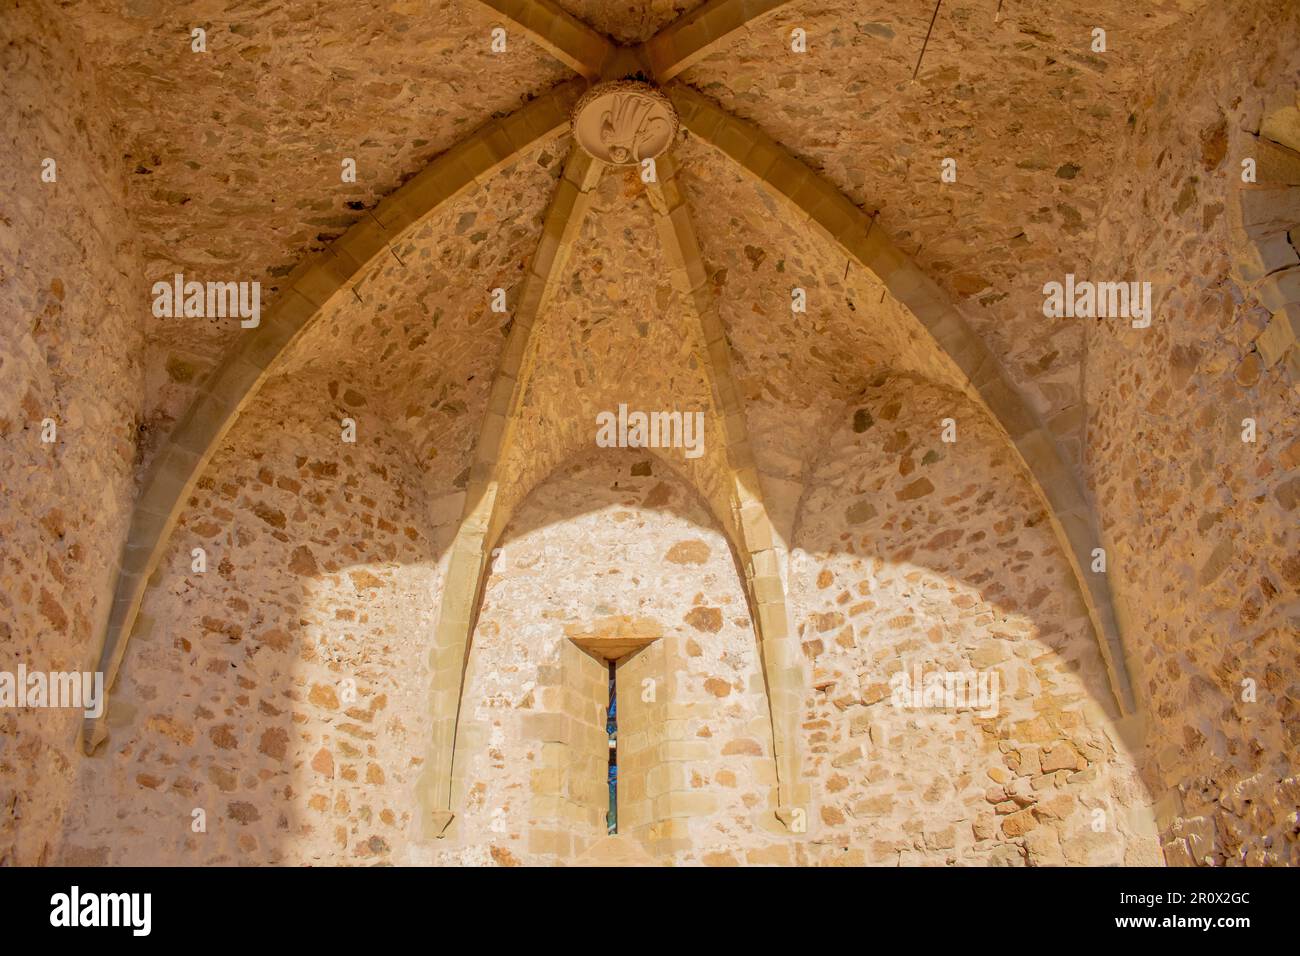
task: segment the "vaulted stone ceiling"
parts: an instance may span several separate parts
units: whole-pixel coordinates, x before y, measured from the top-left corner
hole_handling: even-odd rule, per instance
[[[85,27],[105,35],[100,69],[120,85],[136,220],[151,281],[177,271],[263,279],[273,306],[310,320],[294,342],[240,338],[237,319],[196,332],[191,321],[155,320],[151,335],[150,440],[195,424],[168,448],[160,491],[144,490],[129,553],[158,555],[156,510],[176,514],[172,477],[193,481],[192,456],[222,433],[206,429],[245,400],[248,340],[270,347],[272,375],[321,375],[339,409],[378,408],[406,436],[434,494],[469,491],[463,526],[480,537],[457,553],[478,554],[528,490],[590,438],[594,414],[629,401],[707,411],[710,452],[684,468],[733,535],[750,505],[768,521],[757,478],[798,481],[830,406],[850,400],[887,370],[915,374],[977,398],[1019,447],[1076,558],[1095,546],[1094,519],[1056,445],[1078,454],[1082,326],[1042,317],[1042,282],[1085,267],[1111,155],[1159,34],[1199,4],[1166,2],[1140,12],[1016,2],[997,14],[970,3],[936,7],[900,0],[864,12],[860,4],[720,0],[685,11],[652,2],[586,24],[555,4],[459,0],[364,9],[319,3],[308,30],[289,10],[99,4]],[[631,170],[612,170],[580,187],[580,210],[549,220],[577,150],[554,119],[576,93],[573,69],[592,79],[655,72],[689,122],[669,153],[669,184],[648,186]],[[550,134],[532,133],[499,164],[482,164],[501,145],[480,133],[492,116],[520,124],[519,104],[538,105]],[[473,184],[442,204],[430,170],[470,142]],[[397,185],[408,181],[430,200],[390,234]],[[528,290],[552,227],[570,229],[563,262],[542,267],[543,284]],[[1120,655],[1104,583],[1090,582],[1103,643]],[[118,607],[129,608],[144,580],[133,568],[119,586]],[[294,268],[325,288],[276,294]],[[207,370],[239,357],[231,384],[206,385]],[[667,45],[611,47],[592,25],[627,45],[646,41],[669,22]],[[209,53],[190,53],[187,30],[206,24]],[[510,290],[511,314],[488,309],[495,288]],[[341,158],[357,159],[357,184],[338,181]],[[806,314],[789,309],[794,286],[810,294]],[[1089,52],[1098,23],[1107,31],[1107,54]],[[941,182],[941,160],[957,159],[957,181]],[[506,27],[507,50],[492,53],[492,31]],[[790,50],[794,29],[806,31],[807,53]],[[152,26],[148,44],[129,41]]]
[[[665,26],[682,16],[703,6],[705,0],[560,0],[558,5],[579,19],[622,44],[632,44],[646,41]]]
[[[521,36],[499,55],[488,48],[493,15],[474,2],[363,3],[323,0],[307,4],[91,0],[73,5],[88,57],[109,87],[127,148],[122,160],[129,168],[131,214],[149,277],[167,277],[178,271],[201,278],[213,274],[260,281],[270,294],[301,259],[325,248],[379,200],[495,114],[510,112],[527,99],[570,77],[568,69]],[[160,433],[187,405],[191,385],[210,370],[238,337],[238,322],[150,319],[151,387]],[[190,30],[207,29],[207,54],[191,52]],[[342,159],[356,159],[356,183],[340,181]]]
[[[522,278],[522,265],[536,250],[542,217],[563,165],[564,143],[555,141],[536,148],[478,189],[447,205],[415,231],[350,294],[336,295],[286,360],[280,374],[290,377],[309,372],[328,379],[342,413],[362,407],[381,408],[387,419],[405,434],[432,487],[465,487],[465,474],[510,317],[489,309],[487,289],[516,287]]]
[[[167,548],[183,557],[187,519],[244,486],[271,489],[248,435],[266,429],[291,487],[298,445],[336,445],[337,414],[373,427],[375,459],[342,459],[369,478],[400,469],[400,489],[361,492],[433,510],[447,572],[438,588],[419,583],[421,649],[432,643],[433,784],[419,786],[423,817],[446,824],[459,674],[498,527],[552,468],[591,442],[592,416],[619,403],[707,410],[706,455],[675,466],[712,508],[737,559],[764,661],[784,822],[799,760],[782,725],[804,684],[769,667],[801,655],[783,610],[801,539],[788,525],[819,479],[834,478],[816,551],[838,549],[840,493],[907,504],[902,530],[976,494],[956,458],[934,451],[930,423],[965,398],[982,403],[971,462],[1026,464],[1039,486],[1014,510],[1027,529],[1049,518],[1085,599],[1125,587],[1129,666],[1158,726],[1150,742],[1165,814],[1194,818],[1222,787],[1288,792],[1293,768],[1238,784],[1280,753],[1292,690],[1268,705],[1278,726],[1220,729],[1241,675],[1289,675],[1285,596],[1296,583],[1293,380],[1260,329],[1281,327],[1264,304],[1293,273],[1294,221],[1258,222],[1284,275],[1259,281],[1256,247],[1235,264],[1242,216],[1290,215],[1278,177],[1242,189],[1235,164],[1255,151],[1280,163],[1283,186],[1299,167],[1258,121],[1263,98],[1294,96],[1294,4],[1260,0],[1227,10],[1204,0],[881,0],[712,0],[708,4],[526,0],[370,2],[23,0],[18,35],[0,43],[15,77],[10,142],[30,170],[47,149],[60,152],[60,190],[11,192],[6,293],[18,282],[19,362],[5,367],[30,426],[52,412],[68,435],[55,485],[73,520],[49,511],[46,454],[15,457],[17,505],[7,512],[21,633],[79,655],[101,635],[99,581],[56,562],[111,552],[129,520],[117,576],[101,668],[113,675],[145,589]],[[584,84],[631,74],[632,52],[606,59],[597,30],[626,45],[724,8],[736,16],[665,86],[685,121],[655,186],[628,169],[592,172],[564,122]],[[1041,284],[1070,272],[1154,280],[1170,320],[1140,337],[1121,325],[1044,319]],[[262,279],[265,325],[147,318],[149,284],[178,270],[201,279]],[[148,325],[144,440],[130,441],[139,387],[133,332]],[[1094,613],[1092,625],[1123,712],[1114,629]],[[1077,457],[1084,367],[1091,404],[1086,467],[1054,457],[1058,445]],[[1080,573],[1077,558],[1105,542],[1117,585]],[[1235,434],[1247,413],[1273,431],[1255,449]],[[917,459],[951,481],[913,496]],[[1256,858],[1270,859],[1283,824],[1260,823]],[[856,451],[819,472],[820,450],[848,442]],[[897,382],[926,397],[901,419]],[[63,533],[96,508],[94,536]],[[208,29],[208,53],[191,54],[189,30]],[[338,180],[344,156],[358,159],[358,183]],[[810,293],[806,314],[788,308],[794,285]],[[506,26],[507,51],[490,53],[490,31]],[[808,53],[789,51],[793,28],[807,31]],[[1105,54],[1088,49],[1095,27],[1107,31]],[[958,161],[955,183],[938,177],[945,157]],[[1084,471],[1091,493],[1062,498]],[[505,313],[488,308],[496,288],[509,294]],[[978,480],[1014,483],[1003,467]],[[366,513],[348,524],[363,544]],[[251,576],[262,557],[240,556]]]
[[[755,451],[765,472],[795,479],[822,435],[818,426],[831,408],[854,399],[884,369],[914,372],[949,387],[960,387],[960,373],[935,349],[926,332],[885,289],[876,276],[849,262],[836,245],[804,223],[789,220],[764,186],[744,177],[733,163],[713,149],[690,139],[678,147],[686,190],[698,226],[705,263],[718,291],[719,311],[727,327]],[[811,304],[807,312],[797,313],[790,308],[792,287],[804,289]]]
[[[1093,229],[1107,192],[1131,103],[1146,70],[1163,55],[1156,36],[1193,14],[1203,0],[1167,0],[1140,4],[1086,0],[1035,0],[994,3],[943,2],[920,55],[935,4],[903,0],[865,4],[851,0],[789,4],[682,74],[681,78],[759,126],[825,175],[867,212],[948,291],[1020,388],[1048,419],[1078,404],[1083,335],[1080,323],[1042,317],[1042,283],[1083,267],[1092,255]],[[807,30],[812,57],[772,57],[796,26]],[[946,157],[957,160],[957,182],[940,183],[940,164]],[[1092,30],[1106,29],[1106,53],[1091,52]]]
[[[944,2],[925,42],[933,6],[916,0],[795,2],[747,24],[679,77],[759,126],[830,179],[882,225],[957,301],[1017,384],[1047,417],[1065,413],[1057,432],[1069,438],[1082,349],[1080,327],[1042,320],[1040,277],[1068,272],[1090,256],[1091,221],[1104,197],[1109,167],[1139,75],[1154,55],[1153,38],[1202,6],[1200,0],[1171,0],[1150,4],[1019,1],[1001,5],[997,17],[981,3]],[[512,27],[506,53],[490,52],[489,30],[508,21],[475,0],[365,5],[324,0],[306,5],[93,0],[75,6],[88,57],[112,92],[130,171],[131,209],[149,275],[220,273],[260,279],[270,293],[302,258],[319,251],[428,161],[480,125],[572,76],[571,71]],[[148,416],[156,443],[183,410],[197,384],[239,336],[237,322],[151,319]],[[558,5],[620,43],[642,42],[701,3],[651,0],[613,4],[570,0]],[[452,229],[437,238],[445,250],[460,242],[482,249],[484,228]],[[958,183],[940,185],[938,163],[948,155],[958,160]],[[809,34],[809,53],[789,54],[789,31],[797,25]],[[191,53],[188,32],[200,24],[208,31],[206,56]],[[1100,24],[1108,31],[1107,54],[1090,53],[1091,29]],[[341,158],[357,159],[357,183],[339,182]],[[410,282],[408,296],[428,303],[431,290]],[[509,251],[521,263],[530,245],[523,240]],[[746,201],[752,215],[762,207],[755,190]]]

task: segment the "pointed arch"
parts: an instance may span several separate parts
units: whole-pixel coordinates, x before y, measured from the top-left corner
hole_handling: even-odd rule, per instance
[[[604,167],[573,143],[565,169],[547,212],[538,248],[528,272],[490,393],[489,402],[475,448],[461,521],[451,550],[430,658],[433,681],[430,694],[433,720],[428,758],[418,787],[426,836],[440,837],[453,818],[451,791],[460,703],[471,637],[490,563],[490,549],[509,517],[498,506],[499,464],[508,454],[536,357],[536,324],[555,292],[558,279],[563,274]]]
[[[699,243],[685,198],[677,178],[678,166],[670,154],[657,159],[655,180],[648,187],[662,246],[670,267],[673,284],[694,313],[705,349],[701,363],[708,380],[715,410],[722,425],[738,554],[757,632],[760,662],[767,690],[777,772],[778,818],[789,827],[796,804],[795,782],[798,768],[797,733],[803,676],[780,570],[780,543],[765,505],[759,474],[752,455],[741,393],[732,370],[730,348],[718,310],[714,293],[704,269]]]
[[[1095,515],[1072,469],[1066,463],[1053,436],[1016,388],[1008,381],[996,359],[966,324],[941,288],[918,268],[848,197],[752,124],[742,120],[694,89],[676,82],[666,88],[687,131],[724,153],[825,237],[837,244],[848,257],[877,276],[893,296],[919,320],[936,346],[962,372],[969,395],[987,408],[1015,450],[1043,502],[1084,595],[1120,713],[1127,717],[1137,710],[1109,584],[1103,574],[1090,572],[1094,550],[1102,546]]]
[[[535,145],[561,133],[584,84],[573,80],[535,99],[510,115],[490,122],[438,158],[335,241],[322,254],[305,261],[292,273],[271,310],[256,329],[250,331],[209,377],[156,456],[137,499],[121,554],[113,566],[114,591],[104,628],[97,670],[103,673],[106,694],[113,686],[146,590],[188,494],[238,416],[265,383],[274,362],[288,350],[333,296],[352,287],[368,270],[372,262],[442,206],[483,183]],[[81,746],[89,754],[107,737],[106,716],[83,721]]]

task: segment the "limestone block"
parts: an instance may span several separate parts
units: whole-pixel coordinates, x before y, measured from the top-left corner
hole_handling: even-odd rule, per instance
[[[1268,325],[1255,341],[1255,345],[1263,362],[1265,368],[1273,366],[1300,340],[1300,304],[1292,303],[1273,313]]]
[[[1290,89],[1284,86],[1270,92],[1261,118],[1260,135],[1293,150],[1300,151],[1300,100],[1294,87]]]
[[[1300,266],[1274,272],[1266,276],[1256,287],[1256,293],[1264,307],[1276,312],[1293,303],[1300,303]]]
[[[1300,151],[1280,145],[1267,138],[1260,138],[1255,141],[1253,148],[1255,153],[1257,182],[1261,184],[1283,184],[1293,186],[1300,186]]]
[[[1249,232],[1258,227],[1276,224],[1286,229],[1300,221],[1300,190],[1287,186],[1241,187],[1233,193],[1229,206],[1237,223]]]

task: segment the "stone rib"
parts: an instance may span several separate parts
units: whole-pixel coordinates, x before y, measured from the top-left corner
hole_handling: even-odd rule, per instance
[[[332,297],[359,282],[375,258],[388,253],[392,244],[446,203],[481,184],[535,145],[560,133],[567,127],[570,109],[582,91],[582,83],[573,80],[533,100],[509,116],[492,121],[443,154],[330,245],[322,254],[305,261],[293,272],[268,315],[213,372],[156,456],[136,503],[127,537],[114,568],[115,588],[103,636],[97,669],[103,673],[106,692],[112,688],[151,577],[188,495],[227,432],[266,381],[273,363],[290,348]],[[89,754],[107,737],[106,716],[83,721],[82,747]]]
[[[1136,712],[1124,648],[1106,576],[1089,572],[1093,549],[1102,546],[1095,515],[1074,473],[1062,457],[1054,437],[1001,370],[999,363],[964,321],[941,288],[927,276],[848,197],[752,124],[741,120],[704,95],[680,83],[667,89],[685,128],[729,157],[822,235],[841,247],[851,259],[876,275],[898,301],[908,308],[965,378],[968,393],[991,413],[1024,465],[1027,474],[1045,504],[1055,532],[1074,573],[1098,639],[1120,715],[1129,716]]]
[[[732,524],[737,530],[737,550],[743,560],[745,584],[755,624],[772,728],[777,787],[776,817],[789,826],[796,803],[795,787],[798,771],[798,726],[804,681],[779,570],[778,538],[767,513],[759,477],[750,448],[741,393],[733,376],[730,348],[703,262],[698,239],[683,192],[677,179],[677,163],[667,154],[656,159],[656,182],[647,185],[661,242],[671,269],[671,281],[696,316],[705,350],[701,361],[710,384],[715,412],[720,419],[731,483]]]
[[[519,27],[535,42],[567,66],[589,80],[599,76],[616,48],[609,40],[549,0],[476,0],[480,5],[494,11]]]
[[[665,83],[710,54],[733,32],[747,27],[752,22],[786,4],[789,0],[714,0],[668,25],[640,47],[642,54],[658,82]]]
[[[545,218],[542,235],[514,312],[511,329],[493,382],[488,405],[476,445],[462,517],[448,565],[430,659],[433,678],[431,693],[433,725],[429,756],[418,787],[426,835],[440,838],[455,815],[450,807],[460,706],[471,639],[489,569],[488,548],[501,532],[507,517],[497,506],[500,462],[507,458],[536,356],[535,328],[565,270],[604,166],[574,144]]]

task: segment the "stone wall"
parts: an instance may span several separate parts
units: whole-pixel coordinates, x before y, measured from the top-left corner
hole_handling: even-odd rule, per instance
[[[543,213],[562,169],[568,141],[563,137],[529,151],[483,184],[446,203],[392,246],[392,253],[377,260],[353,288],[327,301],[285,357],[278,371],[286,375],[326,375],[348,379],[345,405],[361,408],[381,403],[390,408],[389,419],[420,464],[426,486],[438,492],[451,486],[465,488],[492,381],[512,317],[491,309],[492,291],[500,287],[517,300],[524,263],[537,247]]]
[[[908,0],[880,0],[867,6],[855,0],[795,0],[763,18],[684,72],[680,78],[761,127],[820,171],[874,219],[945,290],[1071,456],[1079,454],[1079,379],[1084,337],[1073,322],[1044,320],[1039,283],[1020,281],[1026,274],[1063,273],[1077,263],[1105,197],[1116,151],[1114,131],[1123,124],[1122,98],[1139,80],[1143,65],[1165,57],[1163,32],[1210,0],[1152,0],[1138,5],[1120,0],[1018,0],[1004,4],[946,3],[937,7]],[[791,51],[791,30],[805,30],[806,53]],[[1092,51],[1095,28],[1107,31],[1106,53]],[[944,160],[954,161],[955,182],[940,179]]]
[[[1297,704],[1300,292],[1300,11],[1291,2],[1024,2],[999,19],[947,7],[915,83],[909,77],[925,18],[908,0],[887,0],[867,18],[849,0],[790,4],[718,47],[682,76],[819,168],[935,277],[1082,470],[1099,516],[1145,736],[1120,738],[1112,688],[1068,563],[1006,437],[955,390],[956,367],[882,285],[712,148],[685,134],[675,152],[750,433],[729,459],[699,321],[671,279],[647,192],[634,170],[606,172],[535,338],[536,360],[498,477],[506,516],[467,660],[446,839],[426,842],[416,784],[431,750],[431,642],[484,404],[513,317],[487,308],[492,288],[517,294],[569,141],[543,142],[403,236],[352,290],[332,298],[221,444],[170,536],[115,687],[107,743],[90,759],[77,752],[78,710],[0,710],[0,863],[545,864],[616,858],[679,864],[999,864],[1300,864]],[[122,6],[88,0],[75,23],[43,2],[10,2],[3,13],[0,200],[0,670],[92,667],[137,474],[237,327],[151,319],[147,292],[160,271],[265,279],[268,297],[299,255],[320,249],[423,163],[491,115],[547,88],[568,73],[516,33],[499,59],[484,43],[495,18],[475,4],[396,5],[382,21],[335,2],[316,12],[324,45],[288,10],[212,19],[206,59],[187,49],[188,26],[152,0]],[[770,702],[733,546],[733,463],[749,448],[759,471],[805,680],[792,828],[777,823]],[[596,414],[618,408],[706,412],[704,454],[592,451]],[[1155,322],[1042,318],[1042,284],[1071,270],[1092,281],[1152,281]],[[997,706],[899,707],[890,680],[914,669],[999,677]],[[606,651],[619,676],[620,838],[604,838]],[[654,1],[627,17],[578,0],[566,4],[622,37],[644,36],[694,0]],[[217,127],[195,126],[188,91],[198,82]],[[364,174],[343,187],[335,156],[354,147]],[[1105,57],[1086,50],[1097,22],[1111,33]],[[793,27],[809,30],[809,53],[787,53]],[[939,160],[958,159],[956,183],[938,181]],[[57,160],[57,182],[41,181],[43,158]]]
[[[727,328],[737,383],[743,394],[750,437],[758,467],[768,476],[797,481],[804,461],[820,447],[822,439],[817,427],[828,406],[836,407],[860,392],[870,379],[885,369],[913,372],[940,383],[957,385],[961,372],[935,348],[923,325],[891,296],[875,276],[848,260],[841,248],[806,222],[787,215],[767,187],[745,174],[719,152],[688,137],[676,150],[707,270],[717,291],[719,312]],[[805,311],[794,312],[792,291],[803,290]]]
[[[1148,802],[1133,763],[1113,725],[1114,698],[1077,585],[1038,500],[991,422],[957,393],[908,377],[881,377],[853,404],[822,425],[825,452],[808,466],[790,563],[791,602],[811,675],[804,717],[805,774],[813,781],[812,858],[858,864],[1149,864],[1159,860]],[[998,675],[997,706],[897,707],[893,675],[920,671]],[[941,440],[945,418],[953,420],[955,443]]]
[[[93,757],[79,759],[78,799],[69,814],[62,862],[104,864],[373,863],[403,858],[413,819],[415,779],[427,741],[428,647],[440,584],[438,556],[454,527],[434,530],[440,515],[458,516],[459,502],[429,503],[409,453],[385,423],[386,413],[351,409],[341,401],[348,383],[298,376],[276,380],[241,418],[205,472],[167,547],[124,659],[108,714],[109,740]],[[356,420],[357,441],[344,443],[339,422],[346,415]],[[206,571],[195,572],[195,547],[205,552]],[[205,814],[205,832],[195,832],[196,809]]]
[[[128,135],[116,158],[127,174],[132,213],[140,227],[143,264],[150,283],[180,272],[199,281],[261,281],[264,308],[298,261],[320,251],[428,162],[498,113],[508,112],[571,75],[563,66],[512,28],[504,53],[491,51],[491,30],[499,20],[478,3],[450,0],[372,4],[325,0],[309,7],[282,5],[251,6],[226,0],[193,6],[158,0],[64,0],[62,16],[94,40],[83,49]],[[146,417],[150,446],[166,433],[194,397],[195,388],[242,335],[237,320],[202,319],[179,323],[146,315],[149,348]],[[342,180],[342,159],[356,160],[355,181]],[[194,52],[191,30],[205,29],[205,52]]]
[[[437,862],[545,863],[577,859],[604,837],[603,774],[581,787],[565,779],[570,804],[600,805],[601,813],[558,817],[554,804],[563,778],[592,773],[565,751],[577,749],[579,735],[606,701],[597,665],[593,689],[561,677],[574,651],[569,639],[623,618],[657,630],[665,664],[656,676],[652,701],[663,708],[657,719],[639,724],[620,687],[620,760],[653,750],[649,772],[638,776],[634,759],[620,794],[620,815],[661,861],[680,863],[764,862],[771,837],[762,830],[761,817],[771,817],[773,774],[770,725],[753,627],[733,555],[714,518],[693,490],[658,458],[629,451],[602,451],[563,466],[522,503],[496,552],[471,650],[462,705],[455,806],[463,808],[448,837],[449,847],[433,846]],[[629,666],[639,704],[646,673]],[[788,840],[771,859],[791,862]],[[635,803],[657,822],[646,827]]]
[[[602,0],[558,0],[557,5],[583,22],[622,43],[643,42],[670,23],[701,6],[706,0],[639,0],[635,3],[610,4]]]
[[[117,135],[102,91],[81,55],[81,37],[63,21],[47,16],[43,4],[7,3],[0,19],[0,72],[5,78],[0,104],[0,492],[0,671],[81,671],[91,669],[111,583],[108,568],[117,554],[130,506],[143,371],[141,367],[143,298],[135,242],[124,218],[124,186]],[[61,816],[77,760],[75,742],[81,719],[80,711],[0,709],[0,865],[50,862],[56,852]],[[42,181],[43,160],[54,159],[55,182]],[[43,443],[43,424],[48,418],[57,430]]]
[[[500,506],[507,512],[545,476],[573,455],[588,452],[597,436],[597,415],[627,404],[629,411],[675,411],[706,414],[701,455],[689,458],[683,448],[671,451],[674,461],[726,521],[729,506],[726,462],[704,362],[706,350],[698,320],[672,288],[645,189],[635,171],[612,169],[603,174],[568,268],[550,306],[533,333],[537,351],[536,365],[527,385],[511,455],[503,464]]]
[[[648,782],[650,803],[665,798],[673,825],[640,829],[632,802],[643,799],[637,713],[620,692],[621,833],[640,842],[660,861],[682,864],[1150,864],[1160,859],[1148,796],[1117,730],[1112,692],[1076,585],[1039,503],[991,424],[961,396],[911,377],[878,379],[860,401],[822,424],[825,452],[808,466],[790,565],[791,608],[806,657],[807,694],[802,737],[804,818],[792,833],[768,828],[772,768],[762,681],[740,584],[726,541],[693,492],[654,458],[608,452],[561,468],[522,504],[495,557],[467,669],[453,804],[463,808],[443,845],[420,851],[416,859],[442,863],[540,864],[587,859],[605,852],[598,754],[604,685],[599,664],[584,668],[571,640],[621,620],[662,632],[663,665],[645,650],[621,664],[620,677],[663,674],[664,713],[646,725],[665,738]],[[996,714],[894,708],[888,681],[914,664],[925,670],[997,670],[1002,693]],[[945,416],[959,423],[956,445],[939,441]]]
[[[1267,103],[1294,98],[1300,71],[1300,10],[1292,4],[1257,3],[1213,9],[1172,43],[1157,65],[1159,79],[1134,104],[1093,257],[1096,279],[1152,281],[1156,310],[1150,329],[1133,329],[1120,319],[1089,323],[1086,378],[1088,418],[1087,476],[1108,538],[1111,580],[1127,606],[1126,640],[1147,717],[1146,780],[1156,799],[1169,863],[1300,863],[1296,823],[1300,800],[1296,762],[1300,668],[1296,648],[1300,558],[1296,551],[1300,454],[1295,365],[1268,354],[1260,340],[1280,302],[1268,302],[1259,277],[1298,260],[1285,241],[1276,250],[1283,257],[1242,272],[1254,251],[1239,226],[1246,196],[1279,172],[1278,150],[1256,139]],[[1257,158],[1261,175],[1256,188],[1241,183],[1244,158]],[[1257,439],[1243,442],[1244,418],[1256,422]]]

